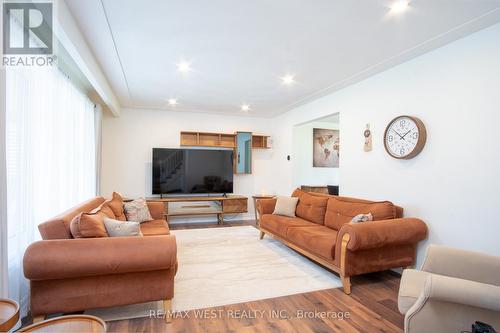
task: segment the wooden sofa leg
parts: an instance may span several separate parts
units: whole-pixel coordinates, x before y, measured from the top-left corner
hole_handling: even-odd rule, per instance
[[[260,239],[263,239],[265,234],[263,231],[260,231]]]
[[[45,315],[36,315],[38,316],[34,316],[33,319],[33,323],[37,323],[42,321],[45,320]]]
[[[169,300],[165,300],[163,301],[164,305],[165,319],[166,323],[171,323],[172,321],[172,301],[170,298]]]
[[[345,294],[349,295],[351,292],[351,286],[350,277],[347,277],[341,276],[341,280],[343,285],[343,290]]]

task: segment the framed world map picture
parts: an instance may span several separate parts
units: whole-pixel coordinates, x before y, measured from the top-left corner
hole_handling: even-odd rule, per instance
[[[339,150],[340,146],[339,141],[339,130],[313,128],[313,167],[322,167],[339,168]]]

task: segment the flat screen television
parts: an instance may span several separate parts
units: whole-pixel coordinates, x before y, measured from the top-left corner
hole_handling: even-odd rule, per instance
[[[152,190],[153,194],[198,194],[233,193],[233,150],[184,149],[153,148],[152,169]]]

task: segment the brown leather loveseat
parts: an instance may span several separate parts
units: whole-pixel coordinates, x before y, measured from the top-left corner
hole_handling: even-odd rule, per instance
[[[96,197],[75,207],[38,226],[43,239],[30,245],[24,254],[24,274],[30,281],[30,296],[31,312],[35,322],[41,320],[48,314],[57,313],[66,313],[90,309],[125,305],[159,300],[163,300],[167,314],[171,312],[171,301],[174,295],[174,278],[177,268],[177,252],[175,236],[169,235],[169,229],[163,215],[164,208],[162,203],[147,203],[154,221],[141,223],[141,231],[145,237],[129,237],[71,238],[70,223],[74,217],[83,212],[90,212],[105,202],[104,198]],[[170,322],[170,315],[164,317]]]
[[[402,218],[404,210],[388,201],[376,202],[365,200],[306,192],[298,189],[293,192],[292,196],[299,198],[295,218],[272,214],[276,203],[276,199],[262,199],[258,201],[258,208],[260,216],[261,239],[267,234],[322,265],[338,273],[341,277],[345,293],[350,294],[350,277],[361,274],[413,265],[416,258],[416,245],[427,236],[427,228],[424,222],[415,218]],[[364,222],[355,224],[349,223],[354,216],[369,213],[373,214],[373,221]]]

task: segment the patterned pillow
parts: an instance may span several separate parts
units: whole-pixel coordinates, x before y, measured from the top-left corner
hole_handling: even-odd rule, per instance
[[[140,223],[153,220],[146,202],[145,198],[140,198],[129,202],[124,203],[124,208],[127,221],[132,221]]]

